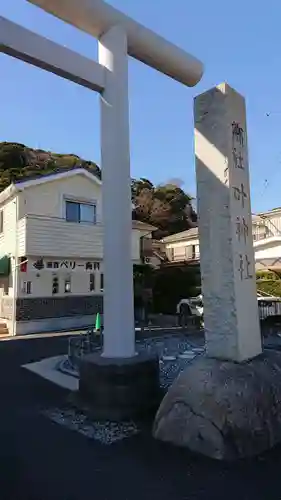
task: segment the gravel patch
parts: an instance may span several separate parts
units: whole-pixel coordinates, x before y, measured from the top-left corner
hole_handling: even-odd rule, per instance
[[[93,439],[105,445],[111,445],[126,438],[131,437],[139,433],[139,429],[136,423],[132,421],[126,422],[103,422],[93,421],[86,415],[76,409],[63,409],[55,408],[50,410],[46,410],[41,413],[56,423],[64,426],[71,430],[77,431],[90,439]]]
[[[159,358],[160,378],[161,387],[166,391],[180,373],[196,356],[201,355],[204,351],[204,347],[199,347],[192,344],[185,334],[173,334],[171,335],[143,339],[136,342],[136,349],[139,353],[145,351],[152,354],[156,354]],[[131,421],[127,422],[101,422],[92,420],[86,413],[75,408],[53,408],[42,413],[53,421],[70,429],[76,431],[90,439],[96,440],[104,445],[110,445],[127,438],[131,437],[141,431],[136,422]],[[71,355],[66,356],[57,367],[59,371],[76,379],[79,378],[79,372],[75,361],[87,353],[100,350],[100,348],[90,342],[88,337],[76,337],[71,344]]]

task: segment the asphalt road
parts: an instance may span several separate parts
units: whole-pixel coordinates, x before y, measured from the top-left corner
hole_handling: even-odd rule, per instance
[[[66,353],[67,339],[63,337],[0,342],[0,384],[1,392],[0,431],[0,500],[144,500],[209,500],[213,498],[217,500],[281,500],[281,447],[255,460],[231,464],[224,464],[204,459],[188,452],[158,443],[148,435],[140,435],[110,446],[104,446],[77,433],[54,423],[40,414],[40,410],[63,404],[68,393],[22,368],[22,364],[38,360],[44,357]]]

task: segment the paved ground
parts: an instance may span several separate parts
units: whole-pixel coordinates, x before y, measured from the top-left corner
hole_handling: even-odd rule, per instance
[[[233,465],[227,465],[200,458],[186,451],[165,446],[152,440],[149,435],[140,435],[108,447],[87,439],[83,436],[56,424],[40,414],[40,410],[60,404],[66,397],[67,392],[54,386],[33,374],[20,368],[22,364],[38,360],[44,357],[65,353],[68,339],[61,337],[0,342],[0,382],[1,398],[0,427],[0,500],[150,500],[209,500],[213,498],[217,500],[281,500],[281,447],[256,460],[243,462]]]

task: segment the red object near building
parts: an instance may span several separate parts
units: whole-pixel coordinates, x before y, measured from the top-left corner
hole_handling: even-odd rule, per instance
[[[20,270],[20,272],[24,272],[23,273],[27,272],[27,261],[26,257],[21,257]]]

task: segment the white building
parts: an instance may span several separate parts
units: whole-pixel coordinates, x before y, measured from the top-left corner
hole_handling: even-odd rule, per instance
[[[21,334],[83,327],[93,324],[96,312],[102,312],[103,282],[103,241],[101,181],[85,168],[60,171],[54,174],[12,184],[0,193],[0,333]],[[144,247],[149,254],[149,240],[154,227],[132,220],[132,263],[140,263],[146,255],[141,252]],[[118,217],[118,213],[113,213],[111,217]]]
[[[266,212],[261,213],[253,217],[253,235],[255,252],[256,268],[259,269],[264,269],[268,268],[281,270],[281,208],[279,207]]]
[[[252,231],[254,243],[256,269],[265,269],[270,268],[281,269],[281,208],[277,208],[266,212],[252,216]],[[195,262],[200,260],[198,229],[193,228],[186,231],[181,232],[167,237],[162,240],[165,246],[167,257],[170,262]]]

